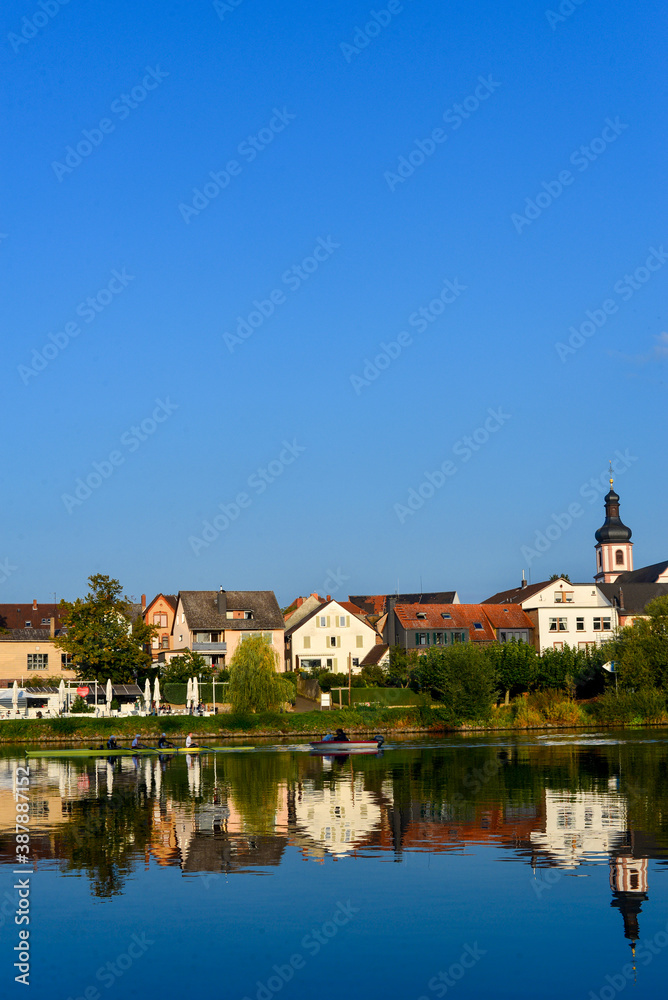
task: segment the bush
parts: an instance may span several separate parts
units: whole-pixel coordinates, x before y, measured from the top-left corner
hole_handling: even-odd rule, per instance
[[[441,703],[457,718],[463,720],[481,720],[489,718],[496,695],[496,675],[493,664],[483,649],[470,643],[463,643],[445,650],[432,647],[426,655],[422,656],[412,675],[411,686],[414,690],[431,694],[432,698]]]
[[[93,710],[87,703],[85,699],[79,695],[77,695],[72,702],[69,711],[74,714],[82,714],[92,712]]]
[[[607,724],[622,723],[658,723],[667,721],[666,698],[662,691],[650,688],[646,688],[636,692],[621,692],[609,691],[587,706],[587,712],[596,720]]]

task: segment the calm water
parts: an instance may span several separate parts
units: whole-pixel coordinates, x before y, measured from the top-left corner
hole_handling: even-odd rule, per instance
[[[30,867],[15,864],[15,789],[25,790],[23,752],[6,748],[0,755],[0,996],[25,995],[14,979],[20,930],[30,929],[30,998],[154,997],[307,1000],[417,1000],[443,997],[558,998],[665,998],[668,967],[668,732],[649,730],[526,737],[502,735],[390,743],[383,755],[322,760],[295,746],[263,746],[252,753],[195,758],[30,760]],[[29,885],[30,925],[16,925],[20,881]]]

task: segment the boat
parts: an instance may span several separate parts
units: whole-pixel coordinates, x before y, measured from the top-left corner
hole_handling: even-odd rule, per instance
[[[384,737],[380,735],[370,740],[338,740],[340,739],[318,741],[309,743],[313,752],[326,755],[357,753],[375,753],[379,751],[383,745],[384,741]]]
[[[196,754],[210,752],[227,752],[248,751],[256,749],[252,746],[231,746],[201,747],[197,746],[188,748],[184,747],[168,748],[147,748],[135,749],[122,747],[116,749],[98,748],[41,749],[25,751],[28,758],[50,757],[106,757],[129,756],[174,755]]]

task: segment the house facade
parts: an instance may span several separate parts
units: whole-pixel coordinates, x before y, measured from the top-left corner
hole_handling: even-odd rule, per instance
[[[0,634],[0,687],[10,687],[15,679],[20,687],[29,680],[50,676],[61,676],[66,680],[75,679],[76,673],[72,668],[66,653],[56,646],[54,641],[60,630],[55,628],[55,617],[48,628],[22,628],[12,629]]]
[[[530,585],[523,581],[520,587],[494,595],[487,600],[486,604],[518,604],[526,613],[534,626],[534,645],[540,653],[546,649],[561,649],[566,645],[581,649],[595,647],[611,639],[618,625],[617,611],[610,600],[596,584],[580,583],[573,584],[563,578]]]
[[[362,662],[376,644],[378,636],[376,629],[368,622],[362,610],[351,602],[341,602],[330,599],[312,609],[308,614],[286,629],[285,636],[287,668],[291,670],[306,669],[322,669],[336,673],[347,672],[349,668],[357,674],[361,669]]]
[[[425,653],[430,648],[444,648],[464,642],[484,643],[507,642],[513,639],[533,644],[534,625],[523,609],[516,606],[499,606],[456,604],[427,605],[417,604],[397,604],[387,617],[383,632],[383,640],[391,647],[397,645],[405,649]]]
[[[284,620],[273,591],[224,591],[221,587],[220,591],[179,591],[172,629],[172,645],[170,650],[160,651],[160,660],[166,662],[187,649],[200,653],[209,665],[217,670],[228,666],[238,646],[247,638],[261,634],[270,642],[277,654],[279,671],[285,671],[284,644]]]
[[[158,660],[161,651],[170,650],[172,646],[172,631],[176,613],[177,595],[167,595],[160,593],[143,609],[143,616],[146,624],[155,626],[159,631],[152,641],[151,653],[154,661]]]

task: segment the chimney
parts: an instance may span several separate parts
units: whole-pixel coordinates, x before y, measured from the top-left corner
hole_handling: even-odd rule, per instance
[[[38,610],[38,605],[36,599],[33,600],[32,610],[35,612]]]
[[[296,602],[296,606],[297,608],[301,607],[304,601],[305,600],[301,597],[298,597]]]
[[[326,597],[326,601],[328,602],[331,601],[331,595],[327,595]]]
[[[227,597],[226,593],[221,586],[219,591],[217,595],[217,610],[220,615],[226,615],[227,609]]]
[[[50,636],[52,639],[55,635],[55,623],[56,621],[54,616],[50,616],[50,623],[49,630]]]
[[[142,594],[141,597],[141,602],[142,610],[145,611],[147,602],[146,599],[146,594]]]
[[[522,572],[521,589],[523,589],[527,587],[527,579],[526,581],[524,570]]]

